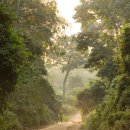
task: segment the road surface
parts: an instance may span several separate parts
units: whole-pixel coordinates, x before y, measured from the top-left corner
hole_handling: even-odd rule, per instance
[[[46,128],[40,129],[41,130],[80,130],[81,117],[79,113],[71,117],[71,119],[67,122],[59,123],[55,125],[50,126]]]

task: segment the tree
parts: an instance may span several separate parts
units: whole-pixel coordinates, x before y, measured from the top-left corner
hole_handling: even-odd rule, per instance
[[[28,50],[23,42],[23,38],[19,36],[16,32],[14,28],[15,15],[12,13],[11,13],[9,9],[3,5],[0,5],[0,43],[0,63],[1,61],[0,68],[0,110],[2,110],[3,106],[4,106],[7,94],[13,91],[15,87],[19,73],[26,62],[29,55],[29,51]]]
[[[104,99],[100,104],[95,110],[93,114],[91,114],[87,121],[85,128],[87,130],[104,130],[115,129],[126,130],[130,128],[127,122],[130,122],[129,118],[130,114],[128,110],[130,105],[128,101],[130,97],[129,92],[130,81],[129,72],[129,60],[130,62],[129,55],[129,40],[130,30],[128,24],[122,32],[121,30],[124,25],[129,23],[129,15],[128,13],[130,9],[129,4],[130,4],[128,0],[121,0],[123,1],[117,0],[91,0],[89,1],[85,0],[81,0],[81,3],[76,9],[75,19],[82,24],[82,32],[77,35],[76,37],[79,44],[78,47],[80,49],[85,50],[91,47],[91,52],[89,56],[86,64],[86,68],[89,68],[98,70],[98,76],[100,76],[107,86],[106,90],[107,94]],[[84,93],[85,97],[89,94]],[[93,100],[92,96],[89,100]]]
[[[77,43],[73,37],[71,36],[71,37],[68,36],[64,36],[60,37],[57,41],[56,40],[57,44],[58,45],[54,46],[53,53],[48,57],[46,57],[47,62],[49,62],[49,65],[51,61],[52,65],[53,66],[58,64],[61,65],[61,69],[64,74],[65,71],[65,75],[63,83],[63,100],[65,99],[66,89],[66,83],[69,75],[72,70],[77,69],[80,67],[82,67],[86,61],[88,55],[88,51],[87,51],[84,53],[80,52],[82,51],[77,51]]]
[[[84,33],[84,37],[77,37],[79,41],[79,46],[83,47],[88,49],[88,46],[92,47],[91,53],[87,63],[86,66],[87,68],[91,67],[95,69],[98,69],[98,74],[105,82],[106,84],[105,76],[109,82],[109,85],[107,89],[108,94],[106,96],[104,100],[98,108],[97,106],[96,112],[89,120],[86,129],[104,130],[105,129],[120,129],[122,130],[129,129],[129,127],[126,122],[129,122],[129,112],[127,112],[127,109],[129,109],[129,101],[128,103],[129,95],[129,66],[129,43],[129,31],[130,31],[128,26],[124,29],[123,33],[120,32],[120,28],[124,25],[122,24],[129,22],[129,17],[125,11],[128,12],[129,8],[127,5],[128,3],[129,5],[129,1],[103,1],[98,0],[96,1],[91,1],[87,6],[87,1],[84,1],[84,5],[83,3],[78,9],[82,11],[80,15],[77,13],[79,19],[83,26],[82,27],[82,33]],[[95,21],[95,26],[96,25],[98,25],[94,32],[98,32],[97,39],[91,37],[87,37],[89,32],[91,31],[90,28],[86,28],[87,26],[91,24],[87,24],[92,21]],[[82,17],[83,11],[87,12],[86,10],[88,10],[88,12],[89,16],[93,16],[94,17],[88,17],[91,19],[86,19]],[[100,26],[99,27],[97,20],[101,20],[99,22]],[[121,38],[119,40],[118,37],[120,34]],[[94,98],[92,97],[89,99],[91,100]],[[89,95],[85,93],[85,96]],[[119,8],[115,8],[117,7],[117,4]],[[112,10],[111,12],[108,10]],[[82,101],[82,98],[81,100],[78,101]],[[87,36],[85,36],[86,33]],[[116,125],[119,124],[119,126]]]
[[[91,47],[91,52],[87,62],[86,63],[86,68],[89,68],[98,70],[98,75],[104,79],[107,79],[110,83],[112,80],[116,75],[117,69],[116,71],[116,66],[113,59],[113,50],[116,46],[117,44],[116,37],[119,33],[119,31],[121,27],[125,22],[129,22],[129,17],[127,12],[129,11],[129,6],[128,8],[129,1],[122,1],[116,0],[118,1],[111,0],[107,0],[101,1],[103,0],[99,0],[91,1],[83,0],[79,6],[78,5],[76,9],[76,13],[74,17],[76,21],[81,23],[82,27],[82,32],[77,35],[76,37],[78,44],[79,42],[78,48],[81,50],[86,50]]]
[[[53,42],[52,40],[54,35],[59,31],[58,27],[60,23],[60,21],[57,14],[57,10],[55,1],[51,0],[52,1],[43,0],[45,1],[39,0],[28,0],[30,1],[22,0],[3,0],[2,2],[0,1],[1,6],[0,21],[0,35],[1,46],[0,51],[0,59],[3,64],[0,65],[0,97],[1,97],[0,101],[2,108],[6,102],[3,100],[5,97],[7,103],[7,107],[6,111],[3,107],[3,114],[0,114],[1,129],[8,129],[12,130],[17,129],[32,129],[51,123],[58,120],[58,113],[61,106],[51,86],[48,82],[45,76],[47,72],[44,65],[44,57],[47,52],[47,48],[52,46]],[[8,6],[8,11],[4,6]],[[16,89],[14,91],[14,85]],[[14,13],[16,15],[14,18]],[[14,119],[14,122],[11,120]],[[1,88],[1,84],[3,85]]]

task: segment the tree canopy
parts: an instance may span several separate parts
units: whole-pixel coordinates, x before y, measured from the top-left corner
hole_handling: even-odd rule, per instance
[[[81,33],[77,34],[75,37],[79,43],[77,48],[80,50],[85,50],[91,48],[91,51],[85,66],[87,68],[98,71],[97,76],[99,76],[105,85],[105,89],[106,93],[103,101],[99,103],[97,107],[93,106],[95,110],[86,121],[84,128],[86,130],[104,130],[116,129],[125,130],[130,128],[128,124],[129,120],[128,118],[129,116],[129,101],[128,103],[129,95],[129,60],[130,62],[129,55],[129,49],[130,51],[129,44],[130,41],[129,36],[129,25],[130,19],[129,15],[130,5],[129,1],[125,0],[120,1],[120,0],[81,0],[80,5],[76,7],[76,13],[74,17],[76,21],[81,23],[82,27]],[[79,94],[78,101],[84,101],[83,104],[88,103],[87,99],[83,97],[88,96],[89,90],[85,90]],[[89,106],[81,106],[81,110],[87,110]],[[93,101],[93,97],[91,97],[90,100]],[[92,84],[90,91],[93,87]],[[79,99],[82,97],[83,99]],[[99,87],[100,89],[100,84]]]
[[[13,27],[14,25],[15,15],[12,13],[11,13],[9,9],[2,5],[0,5],[0,42],[0,63],[1,61],[0,68],[0,104],[0,108],[1,110],[5,99],[5,95],[6,97],[8,92],[9,93],[14,90],[14,87],[16,84],[19,73],[24,65],[27,61],[29,55],[29,51],[25,46],[23,42],[23,38],[18,35]]]
[[[52,0],[50,1],[32,0],[34,1],[18,0],[2,0],[0,3],[0,125],[0,129],[3,130],[15,130],[35,129],[41,126],[49,124],[58,120],[59,109],[62,107],[52,87],[49,83],[45,77],[47,70],[45,69],[44,60],[45,55],[48,51],[47,48],[53,45],[53,36],[57,34],[61,30],[57,27],[59,26],[60,28],[61,24],[57,11],[56,2]]]

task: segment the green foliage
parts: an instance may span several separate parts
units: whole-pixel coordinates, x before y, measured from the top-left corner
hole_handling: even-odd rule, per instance
[[[105,95],[105,87],[104,83],[100,81],[96,81],[96,82],[91,83],[89,88],[87,88],[78,94],[77,98],[78,100],[78,105],[77,103],[78,107],[82,110],[82,115],[84,115],[84,116],[97,106],[98,104],[102,102]]]
[[[115,113],[111,114],[111,115],[108,119],[108,123],[110,127],[111,125],[111,128],[115,128],[116,130],[121,129],[122,130],[126,130],[130,129],[130,124],[129,126],[130,118],[129,120],[130,115],[129,110],[125,111],[119,111]]]
[[[125,25],[121,31],[121,35],[118,37],[119,45],[116,47],[115,52],[115,60],[118,65],[119,71],[118,69],[119,74],[122,73],[128,73],[129,75],[130,71],[129,68],[130,60],[130,56],[129,58],[130,53],[129,49],[130,47],[129,43],[130,37],[130,33],[129,24],[127,25]]]
[[[0,5],[0,19],[1,17],[0,24],[0,64],[1,62],[0,67],[0,108],[1,110],[5,102],[5,98],[7,95],[9,93],[14,90],[15,84],[16,84],[19,73],[27,60],[27,59],[29,55],[28,51],[23,42],[23,39],[19,36],[18,35],[14,29],[14,25],[13,24],[15,20],[14,14],[12,14],[8,8],[3,5]]]
[[[77,110],[75,109],[74,105],[71,105],[68,103],[69,104],[65,103],[62,105],[62,109],[65,116],[66,114],[66,116],[74,114]]]
[[[44,1],[38,0],[28,1],[24,0],[20,0],[20,2],[13,0],[10,1],[12,2],[5,2],[5,4],[7,4],[10,6],[12,6],[12,10],[17,13],[17,14],[20,19],[17,24],[18,24],[17,26],[24,31],[25,35],[39,43],[40,42],[44,41],[45,42],[49,42],[49,41],[53,34],[54,33],[57,31],[57,25],[59,21],[59,20],[56,13],[57,12],[56,3],[54,0],[49,1],[43,0]]]
[[[47,46],[51,45],[52,41],[53,35],[55,35],[58,30],[57,25],[58,27],[60,22],[57,16],[56,2],[52,0],[50,1],[32,0],[34,1],[18,0],[19,1],[13,0],[5,0],[0,3],[0,64],[0,109],[3,108],[3,114],[0,115],[0,130],[17,130],[30,129],[30,130],[49,124],[58,120],[58,116],[59,110],[61,106],[51,86],[46,79],[45,76],[47,72],[44,65],[44,59],[45,53],[47,54],[46,50]],[[3,106],[4,106],[5,102],[9,112],[6,112]],[[14,13],[11,12],[16,12],[16,17]]]
[[[94,70],[98,70],[98,76],[111,82],[117,74],[117,67],[114,61],[113,62],[113,57],[114,55],[113,50],[117,45],[116,37],[119,33],[120,28],[124,25],[124,24],[129,22],[129,17],[128,13],[130,9],[128,0],[124,1],[116,0],[94,0],[96,1],[90,0],[83,0],[80,5],[76,7],[76,13],[74,17],[77,21],[81,23],[82,27],[82,31],[76,37],[78,43],[78,49],[85,50],[86,50],[90,47],[92,47],[91,50],[91,54],[90,52],[89,58],[86,62],[86,66],[84,67]],[[128,56],[127,59],[129,58]]]
[[[17,117],[14,113],[7,111],[6,111],[1,115],[0,116],[0,122],[1,126],[0,124],[0,130],[22,130],[22,127],[20,123],[17,118]]]
[[[88,114],[90,115],[87,115],[87,116],[84,123],[82,127],[82,129],[87,130],[97,130],[98,127],[101,121],[99,116],[98,115],[95,111],[93,111]],[[97,121],[97,119],[98,119],[98,120]],[[107,130],[107,129],[106,128],[106,130]]]
[[[96,112],[92,115],[86,119],[86,123],[84,127],[87,129],[85,130],[110,130],[110,128],[112,129],[127,130],[129,126],[124,123],[129,123],[129,110],[130,104],[129,100],[130,96],[129,92],[130,92],[129,86],[129,82],[130,80],[126,74],[124,74],[115,78],[111,84],[110,88],[107,91],[108,94],[106,96],[102,104],[100,105],[96,108]]]
[[[119,62],[118,71],[120,75],[116,76],[115,80],[114,78],[108,90],[107,89],[108,93],[103,102],[98,108],[97,106],[96,112],[94,115],[90,116],[90,117],[84,128],[86,130],[93,130],[91,129],[98,130],[129,130],[130,128],[129,124],[130,120],[130,111],[129,113],[130,105],[130,78],[129,69],[127,66],[129,65],[129,61],[128,59],[126,60],[127,55],[129,58],[129,49],[128,51],[129,43],[129,28],[128,26],[123,29],[123,33],[121,35],[120,39],[118,39],[120,44],[119,44],[117,48],[121,51],[115,53],[115,57],[118,58],[115,60],[118,64]]]
[[[26,84],[17,84],[17,88],[15,92],[10,95],[10,99],[9,101],[12,105],[10,109],[17,115],[20,122],[24,128],[26,128],[31,129],[40,127],[40,126],[49,124],[54,122],[58,120],[58,116],[60,109],[61,106],[57,99],[57,98],[52,88],[52,87],[45,79],[41,78],[34,81],[33,80],[31,84],[30,81],[28,84],[26,81]]]
[[[76,37],[79,42],[78,48],[85,50],[91,47],[91,52],[88,60],[85,67],[87,68],[94,69],[98,70],[98,76],[101,77],[108,86],[106,90],[107,90],[107,94],[103,102],[96,108],[96,112],[88,118],[84,127],[85,130],[126,130],[130,129],[128,124],[129,124],[130,119],[129,109],[130,105],[128,99],[129,101],[130,72],[129,68],[130,64],[130,30],[129,23],[130,17],[128,13],[130,9],[130,4],[129,0],[99,0],[80,0],[81,4],[76,8],[76,13],[74,17],[77,21],[81,23],[82,27],[82,32]],[[89,99],[93,100],[93,96]],[[81,98],[80,102],[84,101]],[[124,28],[120,31],[122,27]],[[124,27],[123,27],[126,24],[128,24]]]

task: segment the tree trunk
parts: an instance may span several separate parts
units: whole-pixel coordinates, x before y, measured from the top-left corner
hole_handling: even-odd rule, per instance
[[[4,0],[2,0],[1,2],[3,5],[4,1]]]
[[[69,68],[66,72],[65,77],[63,83],[63,101],[64,101],[66,93],[66,84],[70,71],[70,70]]]
[[[20,1],[21,0],[17,0],[17,7],[16,14],[18,18],[19,13]]]

